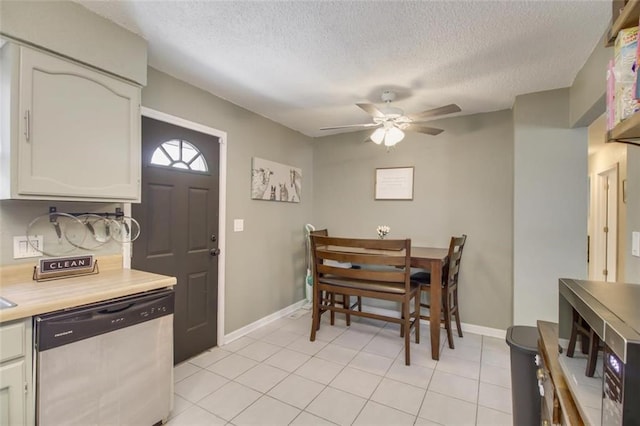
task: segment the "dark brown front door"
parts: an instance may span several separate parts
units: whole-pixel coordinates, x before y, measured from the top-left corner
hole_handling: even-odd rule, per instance
[[[140,223],[141,231],[140,238],[134,243],[132,265],[136,269],[177,277],[174,324],[174,363],[178,363],[217,344],[217,287],[218,265],[217,248],[219,196],[219,138],[143,116],[142,123],[142,202],[132,206],[133,215]]]

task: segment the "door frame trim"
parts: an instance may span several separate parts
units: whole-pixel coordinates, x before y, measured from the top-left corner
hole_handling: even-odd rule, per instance
[[[219,201],[218,246],[221,251],[218,257],[218,286],[217,327],[217,345],[221,346],[225,343],[224,338],[225,299],[224,298],[225,293],[226,235],[226,190],[227,168],[227,133],[223,131],[192,121],[143,106],[141,106],[141,115],[147,117],[185,128],[214,136],[219,138]],[[124,258],[130,260],[130,254]],[[130,205],[128,214],[130,215]]]
[[[603,167],[594,173],[595,183],[595,215],[593,223],[594,229],[594,262],[593,275],[589,278],[601,281],[613,282],[617,281],[618,249],[618,195],[619,163],[615,163],[607,167]],[[604,190],[603,185],[605,176],[612,179],[609,183],[609,190]],[[606,239],[601,230],[606,222],[609,229]],[[606,268],[609,274],[603,278],[602,270]],[[608,211],[610,207],[615,208],[614,212]],[[608,198],[604,197],[608,194]]]

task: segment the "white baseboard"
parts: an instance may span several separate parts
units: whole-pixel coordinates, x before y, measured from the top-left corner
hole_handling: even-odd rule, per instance
[[[248,334],[257,329],[281,318],[286,317],[299,309],[309,309],[307,299],[302,300],[284,308],[243,327],[225,335],[222,343],[219,342],[219,346],[230,343],[235,340]],[[465,323],[461,323],[463,331],[476,334],[503,339],[506,337],[506,330],[498,329]],[[393,310],[377,307],[367,306],[367,311],[376,312],[388,316],[399,316],[399,312]],[[422,320],[427,324],[430,322]]]
[[[220,346],[230,343],[235,340],[246,335],[259,328],[279,319],[287,316],[301,308],[308,302],[304,299],[273,313],[230,333],[225,335],[222,342],[217,343]]]
[[[507,338],[506,337],[506,330],[499,329],[481,326],[478,325],[465,323],[463,322],[461,325],[464,332],[468,332],[474,334],[476,334],[503,339]],[[367,311],[376,313],[387,316],[394,317],[399,317],[400,313],[394,310],[366,305],[362,305],[367,307]],[[429,324],[429,321],[421,320],[421,323]]]
[[[479,334],[485,336],[498,338],[502,339],[506,339],[506,330],[504,330],[493,328],[476,325],[472,324],[462,323],[461,324],[463,331],[475,334]]]

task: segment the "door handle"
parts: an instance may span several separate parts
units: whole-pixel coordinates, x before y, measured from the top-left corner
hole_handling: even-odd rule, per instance
[[[216,249],[211,249],[209,252],[211,256],[218,256],[220,253],[221,252],[219,248],[214,248]]]
[[[30,110],[26,109],[24,117],[25,123],[25,130],[24,134],[27,142],[30,142],[31,136],[31,128],[30,130],[31,124],[31,117]]]

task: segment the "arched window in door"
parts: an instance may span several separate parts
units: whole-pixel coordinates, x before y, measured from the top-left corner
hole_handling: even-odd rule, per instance
[[[158,146],[154,152],[151,159],[151,164],[160,166],[200,172],[208,172],[208,167],[202,153],[192,144],[184,140],[173,139],[165,142]]]

